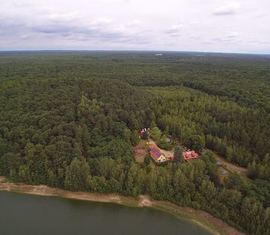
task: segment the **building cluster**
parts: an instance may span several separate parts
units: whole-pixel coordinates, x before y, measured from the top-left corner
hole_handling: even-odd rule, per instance
[[[152,141],[151,141],[149,142],[148,143],[148,149],[150,157],[157,163],[161,163],[169,161],[172,161],[174,158],[173,154],[168,154],[168,151],[165,151],[161,149]],[[185,161],[196,159],[199,157],[199,154],[193,150],[186,149],[188,150],[183,151],[182,156]],[[149,135],[149,128],[143,128],[139,133],[140,137],[142,138]]]

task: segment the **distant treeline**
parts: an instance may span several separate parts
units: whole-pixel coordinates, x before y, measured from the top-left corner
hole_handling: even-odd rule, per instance
[[[125,52],[51,52],[0,52],[0,66],[1,80],[5,79],[48,78],[72,78],[76,77],[85,78],[109,78],[123,80],[133,85],[148,86],[161,86],[182,85],[203,91],[209,94],[227,97],[241,104],[256,108],[262,108],[269,113],[270,111],[270,55],[248,55],[204,53],[186,53],[164,52],[162,56],[155,56],[156,52],[135,52],[131,53]]]

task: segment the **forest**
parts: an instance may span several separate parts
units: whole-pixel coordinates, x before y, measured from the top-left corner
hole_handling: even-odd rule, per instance
[[[248,234],[270,234],[270,57],[261,55],[220,54],[163,52],[162,56],[156,56],[156,52],[99,52],[46,51],[42,52],[0,52],[0,173],[13,181],[31,184],[43,184],[75,191],[84,191],[104,193],[118,193],[136,197],[141,194],[147,194],[158,200],[167,200],[180,205],[204,210]],[[189,163],[181,161],[173,161],[163,165],[155,165],[148,157],[142,165],[134,161],[133,147],[140,142],[138,131],[143,127],[155,128],[173,139],[175,143],[192,147],[201,153],[201,157]],[[219,179],[216,153],[233,164],[247,168],[247,176],[231,173],[223,182]]]

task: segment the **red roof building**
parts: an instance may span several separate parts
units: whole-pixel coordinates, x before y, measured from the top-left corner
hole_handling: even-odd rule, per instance
[[[186,160],[197,159],[199,156],[200,155],[193,150],[188,150],[183,152],[183,156],[184,160]]]

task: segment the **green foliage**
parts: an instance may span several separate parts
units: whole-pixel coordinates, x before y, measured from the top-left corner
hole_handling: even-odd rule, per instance
[[[222,97],[213,97],[206,94],[182,87],[166,87],[164,88],[148,88],[147,90],[152,94],[157,96],[157,104],[155,108],[157,124],[163,131],[167,127],[169,134],[173,136],[189,147],[199,150],[204,146],[204,141],[206,147],[213,150],[226,158],[230,161],[238,164],[242,166],[246,166],[254,161],[258,164],[262,162],[269,151],[270,147],[270,141],[269,143],[270,134],[269,130],[270,116],[262,111],[242,106],[234,102],[229,101]],[[198,141],[198,146],[195,145]],[[194,147],[191,145],[195,143]]]
[[[89,166],[84,158],[79,158],[81,159],[75,158],[74,158],[71,163],[66,169],[65,177],[65,181],[64,184],[67,189],[75,191],[81,190],[85,190],[86,183],[89,176],[89,172],[90,170]]]
[[[167,150],[171,150],[173,147],[173,146],[170,141],[170,140],[166,135],[162,135],[162,136],[158,142],[158,146],[163,149]]]
[[[183,148],[181,146],[177,145],[174,150],[174,161],[179,162],[184,162],[183,153]]]
[[[144,159],[144,164],[148,166],[151,162],[150,156],[148,155],[146,155]]]
[[[135,130],[134,130],[131,135],[130,138],[131,144],[134,146],[138,144],[140,140],[138,132]]]
[[[159,141],[161,137],[161,133],[162,134],[159,128],[155,126],[156,127],[151,128],[150,133],[151,139],[152,137],[155,141]]]
[[[194,150],[198,152],[201,152],[205,146],[205,144],[204,137],[197,135],[193,135],[189,137],[185,143],[185,145],[189,148]]]
[[[260,162],[256,162],[255,160],[250,164],[248,166],[248,173],[249,177],[253,179],[258,178],[266,180],[269,180],[270,178],[270,155],[268,154],[266,154],[264,160]]]
[[[9,149],[8,145],[4,139],[0,138],[0,157],[3,156],[7,151],[8,153],[8,147]]]

